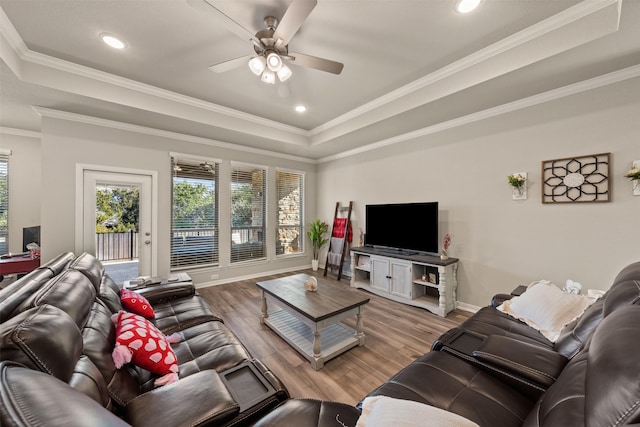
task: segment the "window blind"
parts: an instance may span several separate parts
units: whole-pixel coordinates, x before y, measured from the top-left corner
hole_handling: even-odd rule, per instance
[[[276,240],[276,255],[284,255],[301,253],[304,251],[303,214],[303,192],[304,176],[302,173],[289,171],[276,171],[277,215]]]
[[[0,151],[0,254],[4,254],[9,252],[8,247],[8,221],[9,199],[8,174],[9,156],[10,155]]]
[[[231,178],[231,263],[240,262],[266,258],[265,226],[266,186],[266,169],[258,166],[242,165],[232,165]]]
[[[219,261],[218,226],[218,186],[219,164],[189,159],[180,159],[172,156],[171,160],[172,174],[172,217],[171,240],[171,268],[176,269],[217,265]]]

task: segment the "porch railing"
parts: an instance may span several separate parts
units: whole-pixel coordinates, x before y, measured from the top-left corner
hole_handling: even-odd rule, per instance
[[[130,232],[112,233],[96,233],[96,256],[101,261],[126,260],[133,260],[138,258],[138,232],[128,231]]]

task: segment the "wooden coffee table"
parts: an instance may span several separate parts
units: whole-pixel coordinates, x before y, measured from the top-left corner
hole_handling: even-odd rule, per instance
[[[311,366],[316,370],[321,369],[326,361],[356,346],[364,346],[365,340],[363,319],[364,305],[371,300],[359,292],[352,289],[347,286],[343,289],[318,278],[318,289],[315,293],[306,291],[303,284],[310,277],[304,273],[256,283],[262,292],[262,311],[261,322],[269,327],[306,358],[311,362]],[[356,327],[355,331],[338,322],[356,315]],[[268,308],[268,302],[278,307]]]

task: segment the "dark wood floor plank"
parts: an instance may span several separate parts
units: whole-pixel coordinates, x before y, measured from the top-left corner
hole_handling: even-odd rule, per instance
[[[321,370],[315,371],[308,361],[268,328],[260,323],[261,297],[256,282],[283,277],[298,273],[321,276],[323,271],[303,270],[295,273],[284,273],[204,288],[198,290],[253,355],[271,369],[286,386],[292,397],[337,401],[355,405],[367,394],[398,371],[429,350],[434,340],[446,331],[456,326],[469,317],[471,313],[455,310],[444,319],[423,309],[405,305],[358,290],[372,300],[366,305],[364,320],[366,343],[364,347],[356,347],[327,362]],[[349,286],[348,277],[338,281],[328,276],[338,286]],[[355,328],[355,319],[350,319],[344,323]]]

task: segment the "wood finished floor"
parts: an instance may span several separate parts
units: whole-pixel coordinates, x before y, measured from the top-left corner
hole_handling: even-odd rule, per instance
[[[356,347],[329,361],[318,372],[312,369],[309,362],[272,331],[260,323],[260,292],[255,283],[262,280],[267,280],[299,273],[321,276],[323,271],[313,272],[309,270],[269,276],[198,289],[198,291],[224,320],[226,325],[234,332],[254,357],[260,360],[275,373],[286,386],[293,398],[310,398],[335,401],[355,405],[367,394],[408,364],[429,350],[433,340],[449,329],[457,326],[472,314],[456,309],[444,319],[426,310],[397,303],[360,290],[372,299],[366,306],[364,321],[366,338],[366,346]],[[339,281],[327,276],[338,285],[349,287],[349,277]],[[355,318],[344,323],[351,327],[355,327]]]

